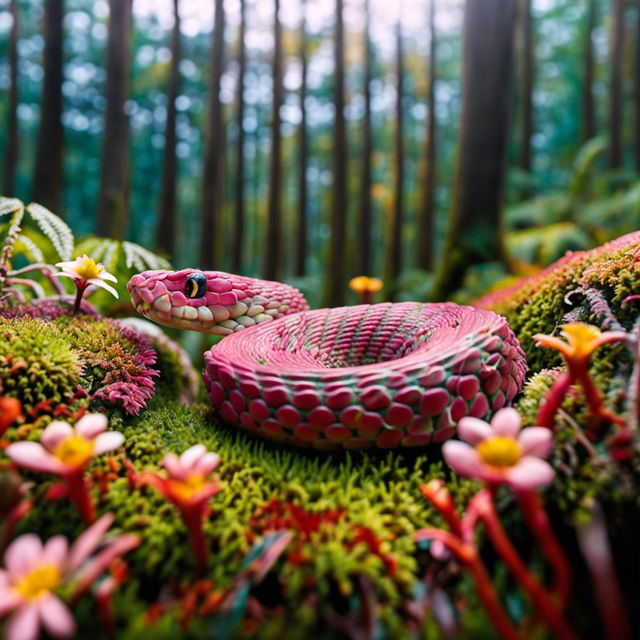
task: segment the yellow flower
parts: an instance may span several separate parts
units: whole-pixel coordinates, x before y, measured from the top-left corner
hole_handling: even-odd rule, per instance
[[[86,255],[84,255],[72,261],[56,263],[56,266],[60,268],[61,272],[53,275],[60,277],[69,277],[76,281],[77,286],[83,288],[90,284],[100,287],[108,291],[118,299],[118,294],[116,290],[105,282],[105,280],[117,282],[116,277],[106,271],[103,265]]]
[[[349,283],[350,288],[356,293],[360,302],[364,304],[367,304],[372,302],[374,294],[383,288],[383,282],[379,279],[362,275],[351,279]]]

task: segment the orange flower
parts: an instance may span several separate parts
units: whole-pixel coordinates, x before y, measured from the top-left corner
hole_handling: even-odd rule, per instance
[[[372,302],[374,294],[383,288],[383,282],[379,279],[362,275],[354,278],[350,280],[349,287],[357,294],[359,301],[363,304],[369,304]]]
[[[22,416],[22,410],[20,401],[18,399],[9,397],[0,397],[0,438],[4,433],[18,418]]]

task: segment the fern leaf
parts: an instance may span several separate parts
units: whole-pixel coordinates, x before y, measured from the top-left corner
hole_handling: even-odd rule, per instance
[[[35,242],[30,238],[24,234],[21,234],[16,237],[15,252],[22,253],[32,262],[37,263],[44,262],[44,254]]]
[[[24,204],[19,199],[15,198],[0,197],[0,216],[7,215],[12,213],[24,207]]]
[[[64,260],[70,260],[73,251],[74,243],[74,237],[72,232],[68,225],[60,218],[44,207],[36,203],[31,203],[26,208],[31,217],[42,231],[50,240],[59,256]]]

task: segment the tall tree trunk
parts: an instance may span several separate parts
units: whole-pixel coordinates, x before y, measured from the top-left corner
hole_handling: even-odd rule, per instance
[[[129,126],[128,117],[125,112],[125,104],[129,95],[129,82],[131,39],[131,0],[109,0],[110,12],[107,51],[107,70],[106,107],[104,124],[101,175],[96,226],[97,234],[103,236],[109,235],[122,240],[125,236],[128,214],[129,170]]]
[[[623,95],[622,83],[623,79],[623,52],[625,26],[624,21],[625,11],[624,0],[612,0],[612,27],[610,45],[610,76],[609,99],[609,130],[608,169],[621,169],[623,152],[622,145]]]
[[[401,23],[399,18],[396,27],[396,120],[395,143],[395,181],[393,214],[390,219],[389,242],[385,279],[390,292],[389,299],[394,300],[397,290],[397,281],[402,269],[401,247],[402,243],[402,234],[404,214],[404,140],[403,129],[404,117],[403,110],[404,88],[404,70]]]
[[[244,112],[244,90],[246,59],[245,40],[246,18],[246,11],[245,0],[240,0],[240,24],[238,38],[238,72],[236,122],[237,129],[236,156],[235,194],[234,213],[233,244],[231,259],[231,271],[240,273],[243,263],[245,240],[245,202],[244,198],[245,188],[245,166],[244,161],[245,157]]]
[[[373,148],[372,137],[371,106],[371,89],[373,53],[370,32],[370,0],[365,0],[364,9],[365,20],[363,37],[364,41],[364,74],[363,85],[364,107],[362,160],[360,194],[361,194],[357,256],[357,274],[367,275],[371,274],[372,205],[371,189],[372,185],[372,152]]]
[[[32,188],[32,199],[60,213],[61,198],[64,178],[63,161],[64,134],[62,122],[63,100],[62,88],[63,78],[63,39],[64,0],[46,0],[44,6],[44,48],[43,63],[44,71],[43,88],[40,106],[40,121]]]
[[[521,142],[519,163],[521,168],[530,173],[532,167],[531,148],[531,141],[533,133],[533,106],[532,99],[534,75],[534,61],[532,15],[531,0],[524,0],[521,25],[522,31],[522,102],[523,100]]]
[[[15,194],[16,180],[16,173],[19,149],[18,124],[17,112],[19,101],[18,76],[18,51],[17,51],[19,28],[18,0],[10,0],[10,11],[12,18],[12,24],[9,37],[8,53],[10,73],[10,81],[8,101],[7,136],[7,143],[5,156],[4,195],[11,196]]]
[[[596,25],[597,15],[597,9],[596,0],[588,0],[587,17],[585,28],[583,62],[582,110],[582,139],[584,143],[596,135],[596,128],[595,105],[593,89],[594,81],[594,57],[592,37]]]
[[[634,108],[634,164],[636,172],[640,173],[640,0],[636,0],[636,27],[634,61]]]
[[[307,205],[308,188],[307,183],[307,119],[305,106],[307,91],[307,60],[308,56],[307,47],[306,20],[306,0],[301,0],[300,48],[299,53],[301,68],[300,100],[301,118],[298,132],[299,142],[299,168],[298,180],[299,184],[298,203],[298,218],[295,268],[295,275],[301,277],[305,275],[306,271],[305,264],[308,250]]]
[[[207,137],[203,167],[201,219],[201,228],[199,264],[204,269],[211,269],[218,266],[223,196],[224,140],[224,121],[223,108],[220,96],[220,88],[224,62],[224,39],[225,21],[224,0],[215,0],[215,11],[212,50],[212,63],[209,99]]]
[[[511,107],[511,91],[513,64],[513,38],[516,0],[466,0],[463,48],[462,102],[459,129],[458,156],[452,206],[447,238],[443,253],[444,257],[434,286],[433,297],[440,300],[461,286],[467,267],[485,261],[499,259],[504,256],[503,242],[502,202]]]
[[[418,222],[417,265],[420,269],[431,270],[433,266],[435,220],[436,148],[436,70],[437,36],[435,24],[435,8],[436,0],[429,0],[429,37],[430,41],[429,52],[428,85],[427,94],[428,108],[426,134],[422,201]]]
[[[334,74],[334,101],[335,113],[333,133],[333,172],[332,199],[330,219],[330,229],[328,285],[325,296],[327,306],[340,306],[344,303],[345,281],[345,218],[347,206],[346,182],[347,163],[346,158],[347,154],[346,125],[344,112],[345,102],[343,0],[336,0],[335,8],[336,16],[335,21],[334,54],[335,67]]]
[[[156,240],[157,250],[175,258],[177,185],[176,130],[176,99],[179,93],[180,85],[180,73],[179,69],[181,54],[180,29],[179,0],[173,0],[174,20],[171,43],[171,50],[172,54],[167,95],[167,112],[165,134],[165,142],[163,172]]]
[[[281,207],[282,177],[281,124],[280,109],[283,99],[282,58],[282,30],[279,15],[280,0],[274,0],[274,49],[272,65],[273,88],[272,95],[272,139],[271,146],[267,228],[265,248],[264,275],[266,279],[275,280],[279,279],[281,273],[282,259],[282,216]]]

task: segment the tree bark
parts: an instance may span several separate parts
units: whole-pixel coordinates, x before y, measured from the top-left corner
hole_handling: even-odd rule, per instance
[[[625,27],[624,20],[625,7],[624,0],[612,0],[612,27],[610,43],[610,76],[609,99],[609,143],[607,160],[609,169],[619,169],[622,165],[622,131],[623,109],[623,57],[624,31]]]
[[[345,102],[343,0],[336,0],[335,9],[336,13],[334,43],[334,101],[335,113],[333,133],[333,170],[332,201],[330,219],[329,269],[325,299],[327,306],[340,306],[344,304],[345,278],[346,271],[344,262],[345,254],[345,218],[347,206],[346,182],[347,163],[346,158],[347,154],[346,125],[344,112]]]
[[[220,96],[220,88],[224,62],[224,39],[225,21],[224,0],[215,0],[215,18],[212,47],[212,63],[209,100],[207,136],[203,166],[200,251],[199,262],[202,269],[212,269],[218,266],[223,196],[224,140],[224,119],[223,108]]]
[[[107,48],[107,70],[106,107],[103,136],[102,163],[96,229],[98,235],[124,239],[128,215],[129,177],[129,128],[128,117],[125,112],[125,104],[129,95],[130,52],[131,46],[131,0],[109,0],[110,12]]]
[[[532,158],[531,141],[533,133],[533,105],[532,101],[534,74],[533,27],[532,29],[531,0],[524,0],[521,25],[522,31],[522,102],[523,106],[522,115],[522,125],[520,153],[520,167],[530,173],[532,166]],[[528,196],[528,193],[523,195]]]
[[[370,34],[370,0],[365,0],[364,7],[364,16],[365,20],[363,37],[364,41],[364,72],[363,87],[364,105],[363,138],[361,180],[359,230],[359,240],[357,250],[357,271],[359,275],[370,275],[372,267],[371,262],[372,216],[372,198],[371,194],[372,180],[372,154],[373,148],[371,114],[371,89],[373,52]]]
[[[276,280],[280,278],[282,263],[282,214],[281,209],[282,175],[281,124],[280,109],[283,99],[282,58],[282,30],[279,15],[280,0],[274,0],[274,49],[272,65],[273,88],[272,95],[272,135],[270,165],[270,175],[267,224],[267,234],[265,246],[264,277],[270,280]]]
[[[46,0],[44,6],[44,44],[43,63],[44,71],[43,88],[40,106],[40,120],[32,187],[32,199],[59,213],[61,209],[61,199],[64,179],[63,158],[64,134],[62,122],[63,100],[62,90],[64,53],[63,49],[64,33],[63,29],[64,11],[64,0]]]
[[[436,72],[437,34],[435,24],[435,6],[436,0],[429,0],[429,58],[427,99],[428,107],[425,149],[423,187],[422,200],[418,223],[417,264],[418,268],[429,271],[433,268],[434,234],[436,167]]]
[[[403,131],[404,115],[403,110],[404,88],[404,68],[401,23],[399,19],[396,25],[396,119],[395,142],[395,177],[393,214],[390,219],[388,257],[385,278],[389,293],[388,299],[394,300],[397,292],[397,281],[402,269],[402,261],[401,252],[404,215],[404,195],[403,191],[404,181],[404,138]]]
[[[171,258],[175,258],[176,226],[177,179],[176,134],[176,119],[177,115],[176,102],[180,87],[180,73],[179,69],[181,56],[180,27],[179,0],[173,0],[174,20],[171,42],[171,50],[172,54],[167,95],[167,109],[163,171],[161,193],[156,240],[157,250],[166,254]]]
[[[516,0],[466,0],[463,40],[463,64],[462,97],[455,185],[447,238],[443,253],[444,257],[435,283],[432,297],[440,300],[461,286],[467,267],[482,262],[504,258],[503,241],[502,202],[511,107],[511,91],[513,64],[513,38]]]
[[[308,248],[307,201],[308,192],[307,181],[307,119],[305,106],[307,91],[307,65],[308,59],[306,25],[306,0],[301,0],[300,46],[299,53],[301,68],[300,100],[301,118],[298,133],[299,142],[298,207],[297,239],[296,246],[295,275],[302,278],[306,272],[306,260]]]
[[[244,129],[244,90],[246,59],[245,40],[246,18],[246,5],[245,0],[240,0],[240,22],[238,38],[238,74],[236,120],[237,131],[236,150],[236,165],[233,239],[231,261],[231,271],[240,273],[243,262],[245,239],[245,203],[244,199],[245,185],[244,145],[245,140]]]
[[[583,63],[582,110],[582,141],[585,142],[596,136],[596,127],[595,104],[593,89],[594,81],[594,57],[592,37],[596,25],[597,15],[597,11],[596,0],[589,0],[587,10],[587,19],[585,29]]]
[[[10,75],[10,80],[8,100],[7,139],[5,158],[4,191],[5,196],[11,196],[15,194],[16,180],[16,173],[19,151],[18,121],[17,112],[19,101],[18,72],[18,53],[17,49],[19,32],[18,0],[11,0],[9,9],[12,17],[12,24],[9,37],[8,52]]]

